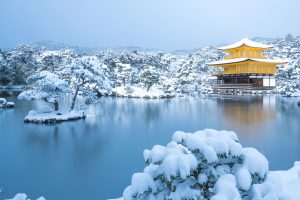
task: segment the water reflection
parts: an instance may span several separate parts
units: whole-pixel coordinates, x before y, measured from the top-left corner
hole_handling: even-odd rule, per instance
[[[132,173],[140,171],[144,168],[142,153],[145,148],[150,148],[156,144],[165,144],[169,142],[173,132],[177,130],[192,131],[207,128],[233,130],[237,132],[241,141],[244,146],[252,146],[264,153],[270,162],[271,169],[284,169],[290,167],[295,160],[300,160],[300,109],[296,106],[297,99],[285,98],[274,96],[237,96],[215,97],[203,99],[193,98],[180,98],[168,100],[154,100],[111,98],[103,98],[101,104],[87,106],[87,112],[89,117],[85,120],[64,123],[51,126],[42,125],[24,124],[23,120],[29,110],[45,105],[41,102],[29,102],[17,100],[16,93],[8,93],[7,99],[16,102],[16,110],[0,110],[0,163],[5,163],[0,166],[0,176],[1,184],[10,190],[0,198],[8,198],[21,191],[25,191],[31,196],[38,196],[43,195],[48,199],[58,199],[62,198],[75,200],[86,199],[106,199],[120,196],[123,190],[130,182]],[[30,184],[25,184],[21,181],[11,181],[11,180],[30,180]]]
[[[234,127],[247,126],[247,127],[259,125],[275,119],[276,115],[276,96],[256,96],[252,97],[248,96],[247,97],[233,98],[235,97],[229,98],[219,98],[217,102],[218,102],[218,109],[222,110],[224,119]]]

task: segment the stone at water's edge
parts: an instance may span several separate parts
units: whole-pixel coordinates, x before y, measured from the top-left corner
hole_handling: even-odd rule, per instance
[[[15,107],[15,103],[13,102],[7,102],[5,98],[0,98],[0,108],[14,108]]]

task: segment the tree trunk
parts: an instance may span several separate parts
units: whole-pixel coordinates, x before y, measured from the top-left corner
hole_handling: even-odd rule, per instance
[[[77,85],[74,95],[72,99],[71,106],[70,105],[70,110],[71,112],[74,108],[76,101],[79,90],[79,85]]]
[[[149,84],[147,88],[147,91],[149,91],[150,87],[151,89],[152,84]]]
[[[55,101],[54,104],[54,110],[57,111],[59,110],[59,105],[58,101]]]

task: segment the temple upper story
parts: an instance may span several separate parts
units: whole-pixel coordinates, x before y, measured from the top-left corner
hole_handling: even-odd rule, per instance
[[[274,47],[273,46],[260,43],[245,38],[240,41],[233,44],[226,46],[218,48],[228,54],[226,56],[223,60],[208,63],[208,65],[223,68],[221,74],[269,74],[274,75],[276,72],[276,65],[286,63],[287,61],[280,59],[269,59],[265,54],[264,56],[264,51]]]

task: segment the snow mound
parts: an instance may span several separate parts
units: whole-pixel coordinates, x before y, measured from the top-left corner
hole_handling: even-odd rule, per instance
[[[50,110],[45,108],[41,111],[39,111],[31,110],[24,120],[25,123],[44,123],[51,124],[58,123],[64,121],[76,120],[80,119],[84,119],[86,118],[86,114],[82,111],[78,111],[74,110],[63,114],[56,111],[50,111]]]
[[[211,129],[206,129],[192,133],[187,133],[180,131],[175,132],[170,143],[165,146],[156,145],[150,150],[144,150],[144,158],[147,166],[142,173],[137,173],[133,175],[131,183],[124,191],[123,196],[124,200],[143,199],[154,199],[158,200],[169,199],[175,200],[188,199],[207,199],[222,200],[220,199],[237,200],[246,197],[250,197],[250,192],[253,185],[262,183],[265,179],[268,172],[268,162],[266,158],[256,150],[252,148],[243,148],[239,142],[236,134],[231,131],[219,131]]]
[[[288,170],[284,171],[270,171],[267,175],[265,182],[261,184],[254,184],[253,187],[253,195],[252,199],[255,200],[299,200],[300,198],[300,162],[298,161],[299,162],[295,162],[294,167]]]
[[[31,200],[29,199],[28,199],[26,194],[22,193],[19,193],[15,195],[16,196],[11,199],[6,199],[9,200]],[[36,199],[37,200],[47,200],[43,197],[38,197],[40,198]]]
[[[120,87],[113,88],[112,91],[112,95],[115,96],[120,97],[139,98],[147,98],[151,99],[156,98],[171,98],[175,96],[175,95],[167,93],[155,87],[150,88],[149,91],[141,87],[133,86],[118,86]]]
[[[214,186],[214,190],[215,194],[211,199],[212,200],[241,200],[241,198],[238,190],[236,187],[236,181],[234,176],[230,174],[226,174],[226,175],[221,176]]]

